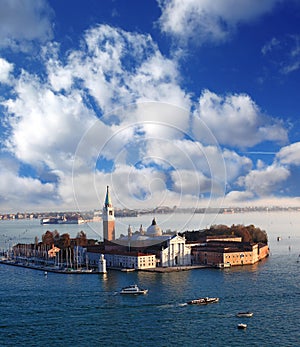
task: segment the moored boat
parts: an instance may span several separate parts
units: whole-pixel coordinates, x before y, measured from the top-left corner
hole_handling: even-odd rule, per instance
[[[219,263],[214,266],[217,268],[223,269],[226,268],[230,268],[231,266],[230,262],[225,262],[227,263]]]
[[[121,289],[120,294],[138,295],[142,294],[146,294],[148,293],[148,289],[144,289],[140,288],[135,284],[122,288],[122,291]]]
[[[251,317],[253,316],[253,312],[252,312],[246,311],[248,312],[239,312],[235,315],[238,317]]]
[[[219,298],[213,297],[214,298],[205,297],[203,298],[201,298],[188,301],[187,304],[192,305],[204,305],[212,303],[216,303],[219,302]]]
[[[121,272],[132,272],[136,270],[133,268],[123,268],[122,267]]]

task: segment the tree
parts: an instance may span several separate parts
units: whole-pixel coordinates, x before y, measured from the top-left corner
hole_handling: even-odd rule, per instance
[[[44,245],[48,245],[52,246],[53,243],[54,245],[54,240],[53,233],[51,231],[47,230],[45,234],[42,235],[42,242]]]
[[[79,246],[86,247],[88,243],[87,237],[85,233],[83,232],[85,231],[80,231],[77,235],[76,240],[76,244]]]
[[[65,249],[69,247],[70,247],[71,242],[70,235],[67,233],[65,233],[61,235],[58,243],[58,247],[64,249]]]

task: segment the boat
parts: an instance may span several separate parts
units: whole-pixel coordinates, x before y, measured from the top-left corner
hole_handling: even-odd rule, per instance
[[[246,311],[248,312],[239,312],[235,315],[238,317],[251,317],[253,316],[253,312],[252,312]]]
[[[205,297],[203,298],[201,298],[188,301],[187,304],[192,305],[204,305],[212,303],[216,303],[219,302],[219,298],[213,297],[214,298]]]
[[[140,288],[135,284],[122,288],[121,292],[120,290],[120,294],[139,295],[142,294],[147,294],[148,290],[149,289],[144,289]]]
[[[136,270],[133,268],[123,268],[122,267],[121,272],[132,272]]]
[[[221,269],[226,268],[230,268],[231,266],[232,265],[228,262],[226,263],[218,263],[216,266],[216,267]]]
[[[246,329],[247,328],[247,324],[241,323],[240,322],[237,326],[238,329]]]
[[[80,216],[59,216],[57,217],[49,217],[43,218],[40,220],[40,224],[44,225],[53,224],[81,224],[85,223],[85,220]]]

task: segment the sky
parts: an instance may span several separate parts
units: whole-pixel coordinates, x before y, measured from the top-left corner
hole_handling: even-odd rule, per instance
[[[99,209],[103,206],[107,184],[115,207],[148,209],[160,206],[201,208],[243,206],[300,206],[300,120],[299,116],[300,56],[300,0],[294,0],[143,0],[86,0],[0,0],[0,213],[23,211],[50,211]]]

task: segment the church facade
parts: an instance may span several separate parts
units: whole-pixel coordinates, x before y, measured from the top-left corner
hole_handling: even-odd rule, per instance
[[[185,242],[185,238],[178,235],[175,235],[166,241],[166,247],[161,250],[160,255],[160,266],[162,267],[187,266],[191,265],[191,247],[187,246]]]

